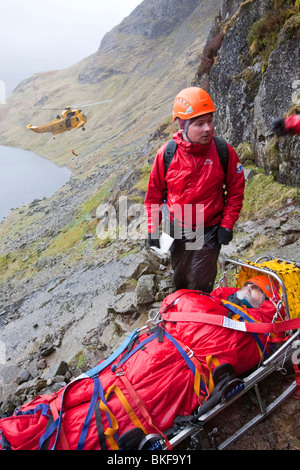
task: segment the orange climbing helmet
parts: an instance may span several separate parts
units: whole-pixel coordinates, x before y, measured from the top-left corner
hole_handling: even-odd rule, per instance
[[[181,92],[179,92],[175,98],[173,108],[173,121],[178,118],[185,120],[191,119],[195,117],[210,113],[216,111],[212,100],[209,94],[204,90],[198,87],[191,87],[183,89]]]
[[[250,283],[257,285],[264,293],[267,297],[268,298],[272,298],[277,291],[277,289],[274,281],[268,277],[263,275],[258,275],[251,278],[247,280],[245,284]]]

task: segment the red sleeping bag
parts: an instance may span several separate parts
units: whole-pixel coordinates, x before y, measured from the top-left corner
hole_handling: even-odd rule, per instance
[[[187,316],[186,321],[166,321],[151,330],[133,333],[123,345],[109,358],[56,393],[39,396],[29,403],[24,405],[11,416],[0,420],[0,448],[16,450],[61,449],[110,449],[119,450],[118,439],[128,431],[135,428],[141,428],[145,434],[158,433],[164,436],[164,432],[172,426],[176,416],[189,415],[208,398],[211,390],[211,373],[218,364],[228,363],[232,364],[235,374],[239,375],[249,370],[260,361],[264,344],[268,348],[267,335],[262,334],[258,335],[222,327],[189,321]],[[182,290],[168,296],[162,303],[160,312],[178,313],[183,312],[212,313],[216,315],[228,316],[229,310],[222,303],[221,298],[225,299],[237,289],[230,288],[218,288],[210,296],[197,291]],[[244,310],[254,321],[271,322],[276,309],[271,302],[266,300],[259,309]],[[237,316],[231,318],[243,321]]]

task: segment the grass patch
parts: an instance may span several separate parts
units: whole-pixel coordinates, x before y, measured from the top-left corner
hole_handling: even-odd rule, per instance
[[[139,169],[140,175],[141,175],[139,181],[136,183],[135,188],[139,191],[141,191],[146,192],[147,190],[149,178],[152,166],[149,164],[147,164],[145,165]]]
[[[276,182],[271,175],[266,176],[266,175],[259,173],[252,178],[250,182],[246,184],[244,201],[242,210],[239,219],[240,223],[247,220],[256,220],[256,219],[269,217],[273,214],[286,203],[289,198],[299,204],[300,200],[300,192],[299,188],[287,187]]]
[[[83,203],[80,209],[82,213],[90,213],[94,210],[96,210],[99,205],[104,202],[114,188],[114,183],[117,177],[115,177],[102,187],[98,192]]]
[[[84,214],[81,214],[80,217],[74,220],[72,225],[67,227],[61,232],[58,235],[50,244],[47,250],[44,252],[46,256],[56,255],[61,253],[65,253],[75,247],[78,243],[83,241],[84,235],[88,233],[96,230],[97,221],[88,217]]]
[[[271,53],[275,48],[280,30],[281,30],[284,25],[286,35],[289,37],[294,37],[299,27],[299,7],[290,0],[273,0],[273,9],[267,12],[267,14],[254,23],[250,28],[247,39],[252,57],[260,56],[264,62],[264,72],[267,67],[267,62]]]
[[[80,247],[77,247],[79,254],[83,251],[86,243],[84,241],[84,235],[91,233],[96,234],[97,219],[95,218],[97,207],[104,202],[109,195],[113,188],[113,185],[116,178],[114,178],[105,185],[94,195],[88,199],[79,207],[78,211],[71,224],[67,225],[53,240],[45,252],[46,256],[56,255],[62,253],[66,253],[80,243]]]
[[[138,253],[140,251],[139,247],[136,247],[131,250],[127,252],[122,254],[118,257],[123,258],[124,258],[124,257],[129,255]]]

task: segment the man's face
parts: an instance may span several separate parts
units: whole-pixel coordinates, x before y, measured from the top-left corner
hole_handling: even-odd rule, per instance
[[[245,298],[249,301],[253,308],[259,308],[266,298],[265,294],[263,292],[256,284],[250,283],[246,283],[242,290],[243,290],[245,294]]]
[[[201,116],[197,119],[193,120],[189,125],[187,135],[191,142],[206,145],[210,143],[211,139],[214,129],[213,117],[213,113],[209,113]]]
[[[256,285],[251,283],[248,287],[249,287],[249,291],[252,299],[253,299],[252,305],[256,305],[258,306],[257,308],[262,304],[266,297],[262,290],[257,286]]]

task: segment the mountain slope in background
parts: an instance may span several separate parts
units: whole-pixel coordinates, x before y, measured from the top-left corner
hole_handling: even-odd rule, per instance
[[[0,144],[30,149],[60,165],[65,165],[73,171],[69,182],[51,198],[35,205],[34,210],[29,207],[13,213],[1,226],[0,252],[5,255],[8,251],[16,252],[26,245],[28,264],[20,263],[19,272],[29,268],[37,259],[34,248],[38,239],[49,251],[42,250],[45,257],[60,254],[69,257],[85,231],[90,230],[95,236],[95,210],[103,201],[114,202],[120,195],[128,195],[129,186],[135,185],[143,176],[143,167],[147,165],[154,147],[160,144],[153,136],[157,135],[157,130],[171,122],[173,98],[179,90],[190,84],[201,53],[220,6],[220,0],[214,0],[208,3],[203,0],[183,2],[168,0],[145,0],[123,22],[104,37],[98,51],[68,69],[38,74],[23,81],[0,109],[1,128],[0,133]],[[58,112],[49,109],[77,103],[91,103],[109,99],[113,101],[86,108],[88,119],[85,132],[74,130],[58,135],[54,140],[52,134],[36,134],[26,128],[28,123],[38,125],[53,119]],[[75,236],[67,240],[71,226]],[[141,202],[142,193],[134,195]],[[143,24],[147,24],[147,35],[144,30]],[[60,233],[61,229],[66,234],[64,238]],[[59,240],[52,241],[59,233]],[[78,156],[74,157],[72,148]],[[14,272],[19,270],[15,264]],[[188,7],[183,9],[181,3]]]
[[[208,3],[201,0],[183,2],[167,0],[146,0],[135,9],[132,14],[103,38],[100,48],[96,53],[67,69],[40,74],[24,81],[17,87],[5,106],[0,109],[0,117],[3,124],[0,134],[0,143],[30,149],[52,160],[72,167],[69,148],[75,146],[79,154],[89,155],[93,162],[101,162],[102,158],[112,154],[133,153],[143,146],[151,132],[155,130],[160,123],[171,115],[173,98],[180,89],[190,84],[201,51],[220,5],[220,0],[214,0]],[[101,100],[112,100],[111,102],[86,109],[88,120],[85,133],[73,131],[57,137],[55,143],[49,135],[35,135],[26,129],[27,123],[38,125],[54,118],[57,112],[43,110],[43,108],[54,108],[63,109],[65,105],[72,105],[77,103],[96,102]],[[79,160],[80,166],[84,170],[84,163]]]

